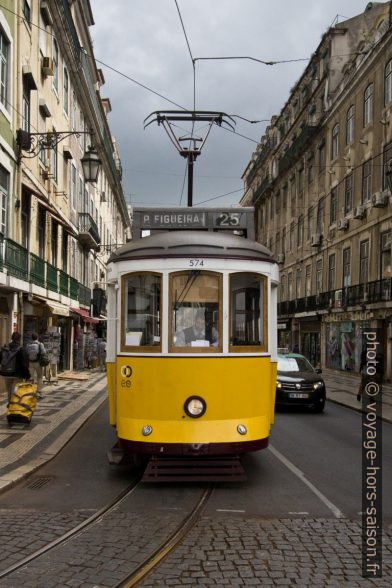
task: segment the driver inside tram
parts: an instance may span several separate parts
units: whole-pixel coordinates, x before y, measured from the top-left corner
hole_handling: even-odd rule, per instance
[[[180,331],[175,334],[175,345],[179,347],[190,346],[211,346],[218,347],[218,332],[216,328],[207,324],[205,318],[205,311],[199,308],[196,313],[193,325]]]

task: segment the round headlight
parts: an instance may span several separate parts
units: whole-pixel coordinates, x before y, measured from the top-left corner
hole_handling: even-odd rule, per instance
[[[206,409],[206,403],[201,397],[197,396],[191,396],[185,401],[184,408],[186,414],[191,417],[196,418],[201,417],[205,413]]]
[[[279,380],[277,383],[277,388],[280,389],[282,388],[282,384]]]
[[[143,436],[149,436],[152,432],[152,426],[148,425],[143,427],[142,432]]]

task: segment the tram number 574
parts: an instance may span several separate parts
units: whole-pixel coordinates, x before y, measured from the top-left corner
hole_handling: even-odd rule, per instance
[[[229,213],[225,212],[221,214],[216,218],[216,225],[219,226],[225,226],[232,227],[239,226],[240,224],[241,213]]]
[[[192,267],[200,267],[204,266],[204,260],[200,259],[190,259],[189,262],[189,266]]]

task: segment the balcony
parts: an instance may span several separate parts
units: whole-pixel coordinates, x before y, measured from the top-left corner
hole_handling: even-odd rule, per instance
[[[78,298],[80,305],[86,306],[90,307],[91,303],[91,291],[89,287],[84,286],[84,285],[79,283],[79,287]]]
[[[70,295],[69,293],[70,298],[74,300],[78,300],[79,288],[79,284],[77,280],[71,277],[69,277],[69,281]]]
[[[60,270],[59,271],[59,285],[60,293],[68,297],[69,293],[69,276],[64,271]]]
[[[306,148],[309,142],[319,129],[319,125],[304,125],[301,130],[301,133],[295,138],[290,146],[282,156],[279,161],[279,174],[283,173],[293,165],[297,160]]]
[[[39,257],[32,253],[30,253],[30,281],[35,284],[41,287],[45,287],[45,263],[43,259]]]
[[[48,262],[46,262],[46,288],[57,293],[58,291],[58,284],[57,269],[53,265]]]
[[[97,249],[101,241],[97,225],[90,214],[82,212],[84,213],[79,213],[79,239],[82,244],[89,249]]]
[[[6,238],[4,240],[4,267],[8,269],[8,274],[23,280],[27,281],[28,275],[28,250],[10,239]]]
[[[254,196],[253,194],[252,204],[255,204],[261,197],[264,194],[271,184],[272,181],[270,176],[268,174],[262,181],[258,188],[255,191]]]
[[[288,301],[282,301],[278,303],[278,316],[282,316],[287,315],[304,312],[314,312],[322,310],[345,309],[350,306],[361,305],[392,301],[392,278],[386,278],[380,280],[320,293],[319,294]]]

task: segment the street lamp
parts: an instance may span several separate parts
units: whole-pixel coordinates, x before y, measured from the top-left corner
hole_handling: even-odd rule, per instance
[[[18,148],[18,164],[24,156],[24,158],[32,158],[37,156],[44,149],[56,149],[59,143],[72,135],[78,137],[83,134],[92,134],[88,131],[69,131],[61,132],[55,131],[43,133],[31,133],[22,129],[18,129],[16,135],[16,141]],[[89,146],[81,160],[84,176],[86,182],[96,182],[102,161],[99,158],[97,152],[93,146]]]

